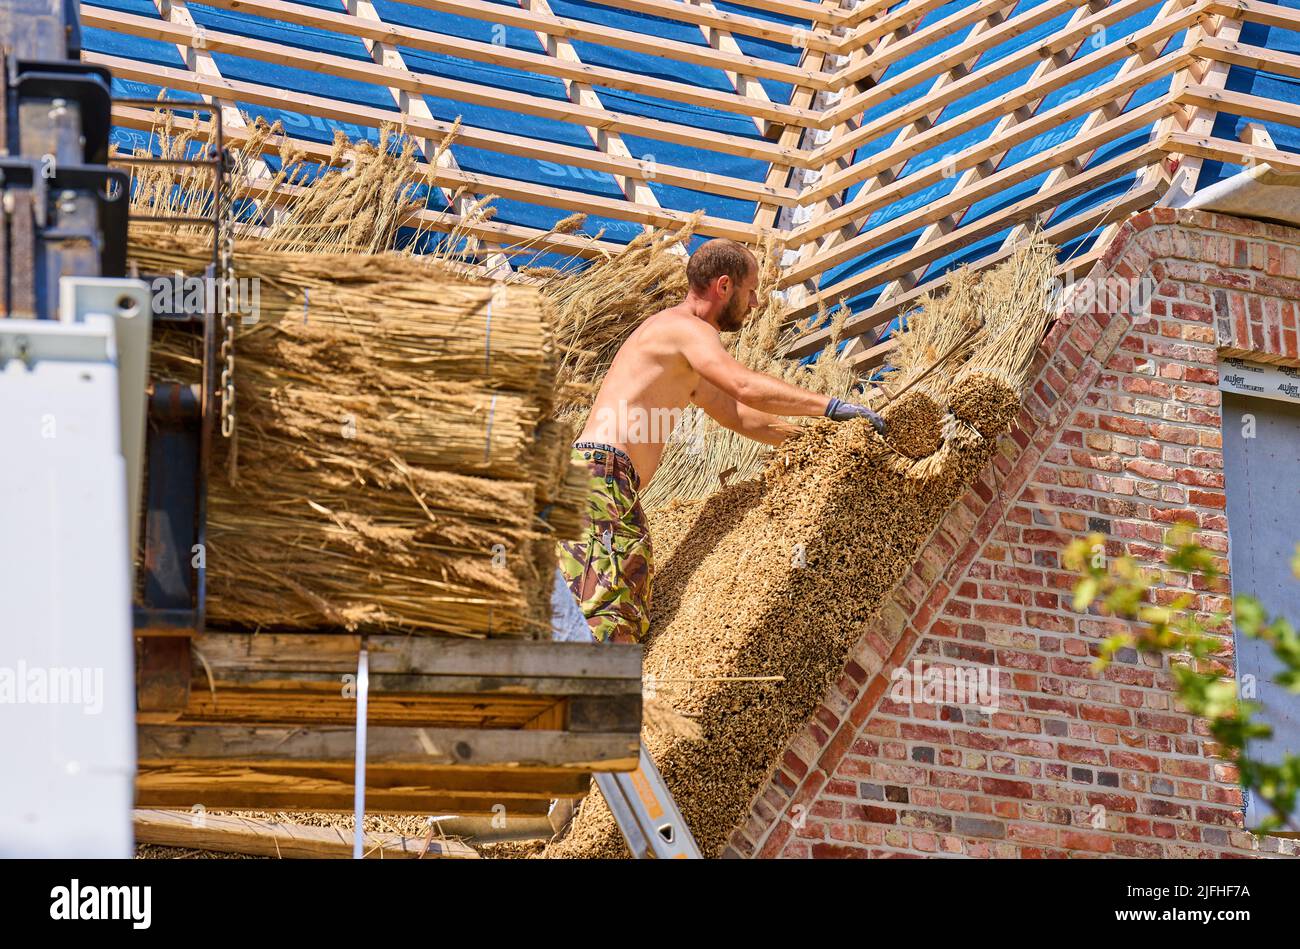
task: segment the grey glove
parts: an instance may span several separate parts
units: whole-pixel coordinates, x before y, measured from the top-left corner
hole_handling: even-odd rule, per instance
[[[832,398],[829,403],[825,415],[835,421],[844,421],[857,418],[864,418],[870,421],[877,433],[883,435],[886,427],[884,419],[877,413],[865,406],[843,401],[837,398]]]

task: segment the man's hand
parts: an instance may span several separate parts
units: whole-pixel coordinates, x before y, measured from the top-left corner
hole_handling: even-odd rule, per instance
[[[857,418],[864,418],[870,421],[878,434],[883,435],[886,427],[884,419],[877,413],[865,406],[843,401],[837,398],[832,398],[826,408],[825,416],[835,421],[844,421]]]

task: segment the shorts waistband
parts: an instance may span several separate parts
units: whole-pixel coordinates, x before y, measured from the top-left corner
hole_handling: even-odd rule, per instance
[[[632,477],[635,489],[640,490],[640,477],[630,457],[622,450],[604,443],[582,441],[574,443],[573,448],[577,450],[605,452],[625,465]]]
[[[588,442],[577,442],[572,446],[577,449],[597,450],[611,453],[621,458],[630,465],[632,464],[630,457],[620,449],[604,443]]]

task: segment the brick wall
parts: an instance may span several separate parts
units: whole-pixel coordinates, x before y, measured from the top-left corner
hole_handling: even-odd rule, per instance
[[[1002,439],[993,463],[948,514],[857,647],[812,722],[794,739],[727,850],[730,856],[1204,857],[1298,854],[1300,842],[1270,837],[1259,843],[1246,831],[1235,769],[1216,758],[1204,722],[1176,709],[1166,660],[1126,650],[1100,675],[1091,662],[1118,621],[1070,610],[1071,576],[1060,567],[1060,551],[1073,538],[1093,530],[1107,535],[1107,551],[1156,563],[1165,529],[1177,519],[1195,518],[1201,542],[1228,563],[1217,352],[1299,365],[1300,231],[1207,213],[1153,209],[1127,221],[1091,276],[1154,276],[1159,288],[1146,315],[1098,312],[1058,319],[1039,351],[1036,381],[1013,432]],[[1000,692],[995,707],[894,700],[890,673],[919,661],[927,667],[992,670]],[[1206,612],[1228,605],[1228,583],[1193,591]]]

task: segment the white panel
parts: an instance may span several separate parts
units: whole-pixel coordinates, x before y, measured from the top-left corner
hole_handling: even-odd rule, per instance
[[[124,459],[120,453],[118,373],[110,362],[41,360],[30,364],[9,358],[0,369],[0,747],[6,770],[0,785],[0,856],[131,856],[134,759],[134,684]],[[111,341],[111,322],[101,326],[65,327],[63,332],[105,336]]]

